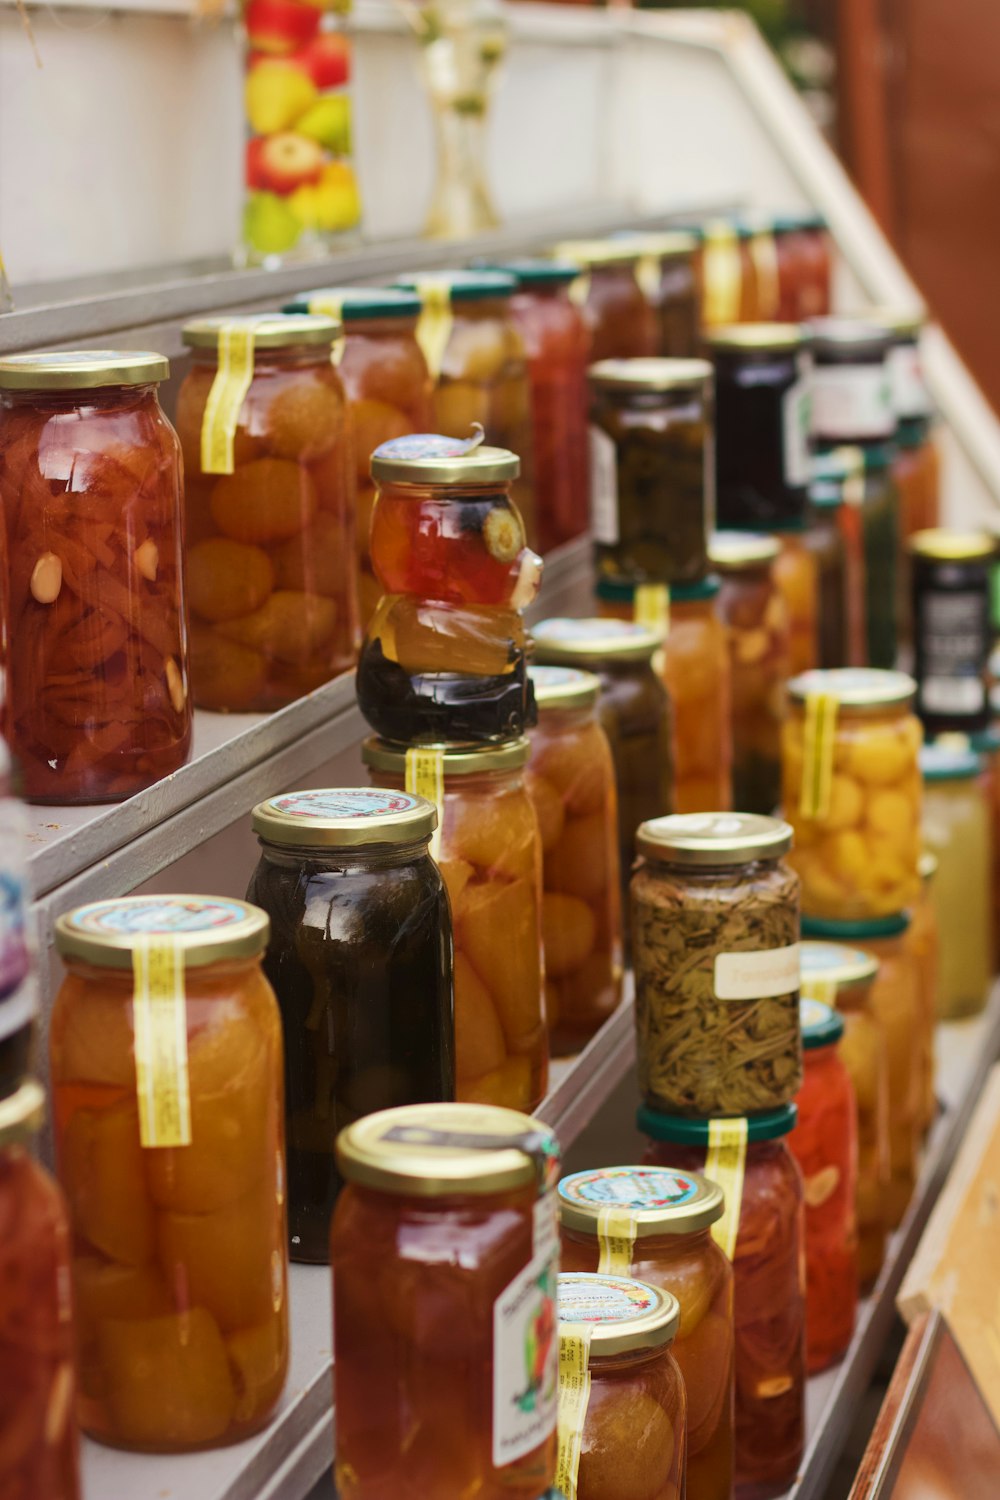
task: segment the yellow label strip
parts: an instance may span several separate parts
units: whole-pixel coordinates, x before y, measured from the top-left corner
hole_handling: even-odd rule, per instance
[[[637,1231],[637,1220],[633,1210],[613,1204],[606,1204],[601,1207],[598,1217],[598,1239],[600,1250],[600,1258],[598,1270],[600,1274],[626,1277],[630,1276],[632,1257]]]
[[[661,261],[659,256],[651,253],[644,253],[639,258],[636,264],[636,278],[647,300],[653,303],[658,302],[661,274]]]
[[[440,856],[441,835],[444,816],[444,784],[443,780],[444,752],[439,748],[412,747],[406,750],[405,767],[405,790],[412,795],[419,795],[434,803],[438,813],[438,824],[430,842],[431,857],[437,860]]]
[[[831,798],[838,703],[834,695],[821,691],[808,694],[806,699],[803,744],[803,773],[800,797],[800,814],[805,819],[822,819],[829,813]]]
[[[254,327],[248,323],[223,324],[219,331],[218,346],[218,366],[203,414],[201,437],[201,468],[205,474],[232,474],[234,469],[234,439],[240,411],[253,378],[254,366]]]
[[[427,362],[431,374],[436,381],[440,375],[445,352],[453,325],[450,288],[447,283],[431,278],[416,281],[416,290],[421,299],[422,309],[416,328],[415,335]]]
[[[854,446],[844,446],[833,450],[833,456],[848,465],[852,471],[844,482],[842,493],[845,504],[857,507],[862,506],[864,499],[864,489],[865,463],[863,450]]]
[[[568,1500],[577,1500],[577,1492],[581,1446],[591,1387],[589,1360],[592,1324],[562,1323],[559,1330],[559,1381],[557,1419],[558,1444],[554,1487]]]
[[[175,937],[139,935],[133,948],[133,1023],[140,1138],[143,1147],[179,1147],[191,1144],[191,1127],[183,956]]]
[[[641,584],[636,587],[633,602],[633,616],[635,623],[669,632],[670,614],[670,596],[669,587],[664,584]]]
[[[709,1138],[704,1171],[706,1176],[719,1185],[723,1190],[725,1202],[723,1216],[712,1225],[712,1236],[731,1262],[734,1258],[740,1218],[745,1169],[748,1125],[745,1118],[731,1119],[712,1119],[709,1123]]]
[[[570,300],[578,307],[583,308],[588,300],[591,282],[591,276],[589,272],[583,272],[570,284],[569,291]]]
[[[777,253],[773,234],[768,231],[760,231],[753,234],[750,243],[750,249],[755,275],[759,321],[770,321],[776,317],[779,306],[779,277]]]
[[[329,317],[343,325],[343,297],[326,294],[309,298],[308,309],[310,314]],[[346,340],[343,333],[334,342],[331,352],[332,363],[336,366],[340,364],[343,357]]]
[[[816,1001],[836,1009],[838,986],[835,980],[819,975],[802,976],[800,983],[800,998]]]
[[[729,224],[714,222],[707,227],[703,254],[704,308],[705,323],[710,327],[738,322],[740,313],[742,273],[739,245],[735,231]]]

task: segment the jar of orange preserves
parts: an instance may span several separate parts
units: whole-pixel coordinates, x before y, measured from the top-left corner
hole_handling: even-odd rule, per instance
[[[342,1500],[450,1500],[473,1493],[480,1500],[537,1500],[555,1479],[558,1360],[556,1293],[558,1246],[554,1189],[559,1169],[559,1146],[548,1128],[529,1117],[504,1109],[457,1104],[426,1104],[384,1111],[365,1117],[339,1133],[337,1161],[346,1185],[335,1207],[331,1231],[334,1319],[334,1395],[337,1418],[336,1485]]]
[[[69,1205],[76,1253],[72,1264],[81,1424],[88,1433],[115,1446],[161,1452],[189,1451],[241,1440],[264,1426],[280,1397],[288,1362],[288,1325],[282,1038],[277,1003],[260,967],[270,923],[262,911],[241,901],[197,896],[142,896],[89,904],[58,918],[54,940],[67,970],[53,1009],[50,1037],[56,1160]]]
[[[710,1232],[723,1213],[723,1193],[717,1184],[695,1173],[654,1166],[631,1166],[578,1172],[560,1181],[561,1259],[563,1273],[594,1272],[609,1276],[628,1276],[672,1294],[680,1304],[680,1319],[672,1351],[687,1390],[687,1438],[686,1500],[730,1500],[733,1485],[734,1385],[733,1273],[729,1262]]]
[[[641,288],[638,273],[641,251],[624,238],[592,241],[568,241],[555,246],[553,254],[559,260],[574,264],[579,274],[569,294],[583,310],[590,333],[592,362],[655,356],[659,343],[656,312]]]
[[[195,702],[214,710],[264,711],[283,706],[354,665],[358,644],[354,454],[345,392],[330,353],[343,328],[331,318],[307,315],[261,315],[233,319],[205,318],[184,325],[183,340],[193,350],[193,364],[178,394],[177,421],[184,453],[186,488],[186,575],[192,619],[192,653]]]
[[[790,524],[778,534],[780,553],[774,564],[775,583],[785,602],[789,623],[790,671],[795,674],[810,670],[820,664],[820,645],[821,574],[819,560],[807,537],[805,521],[794,527]]]
[[[156,353],[87,350],[13,356],[0,360],[0,509],[6,532],[9,569],[3,587],[8,645],[5,732],[21,769],[24,794],[30,801],[67,804],[119,801],[180,768],[190,749],[191,720],[182,560],[181,466],[178,439],[160,407],[156,388],[170,374],[167,360]]]
[[[435,802],[439,827],[430,847],[446,883],[451,906],[454,944],[455,1060],[456,1096],[464,1102],[532,1110],[541,1102],[547,1086],[549,1050],[543,984],[541,909],[542,893],[542,844],[538,820],[523,777],[530,747],[526,738],[487,748],[427,746],[407,750],[373,738],[361,747],[373,786],[403,790]],[[595,823],[580,818],[574,843],[565,843],[559,866],[566,894],[579,895],[589,888],[593,867],[607,861]]]
[[[607,736],[596,716],[599,680],[593,674],[556,666],[530,669],[540,717],[530,736],[531,754],[525,780],[539,823],[544,862],[542,906],[542,926],[546,984],[546,1008],[553,1055],[580,1050],[620,1002],[622,975],[621,913],[617,809],[614,764]]]

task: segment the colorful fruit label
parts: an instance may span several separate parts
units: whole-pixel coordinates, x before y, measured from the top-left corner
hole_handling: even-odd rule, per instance
[[[144,936],[137,938],[132,953],[134,985],[133,1004],[136,1080],[141,1145],[146,1148],[181,1147],[191,1144],[191,1120],[189,1088],[183,951],[176,937]]]
[[[447,281],[429,277],[415,280],[415,289],[420,297],[422,308],[415,332],[416,339],[423,353],[430,371],[435,381],[439,378],[448,342],[450,338],[453,324],[450,287]]]
[[[408,793],[426,798],[434,804],[438,813],[438,825],[430,841],[430,854],[435,859],[440,858],[441,835],[444,813],[444,752],[440,749],[417,747],[411,747],[406,750],[405,771],[405,788]]]
[[[860,440],[877,440],[891,437],[895,429],[896,419],[893,411],[891,381],[887,366],[880,364],[866,365],[815,365],[812,375],[812,395],[815,433],[826,439],[846,438]]]
[[[640,584],[635,588],[633,611],[635,622],[646,627],[651,627],[663,631],[665,636],[669,631],[670,609],[670,594],[668,584]]]
[[[156,895],[145,898],[128,898],[116,903],[96,902],[76,909],[70,916],[71,925],[80,931],[113,937],[168,936],[174,933],[193,933],[223,928],[246,920],[249,908],[243,903],[223,898],[205,897],[169,897]]]
[[[589,1353],[593,1324],[589,1323],[576,1324],[561,1323],[559,1334],[557,1452],[555,1487],[567,1500],[576,1500],[583,1431],[590,1397],[591,1379],[589,1368]]]
[[[240,412],[253,378],[255,333],[253,325],[242,320],[220,327],[218,337],[218,366],[204,410],[201,434],[201,469],[206,474],[232,474],[234,470],[234,440]]]
[[[380,821],[397,814],[409,813],[419,805],[415,795],[377,789],[345,788],[300,791],[272,799],[267,806],[289,817],[323,820],[358,820],[372,818]]]
[[[587,1204],[626,1206],[637,1211],[670,1208],[693,1202],[700,1190],[699,1183],[688,1174],[659,1167],[630,1166],[618,1168],[602,1168],[570,1175],[560,1183],[560,1195],[567,1200]]]
[[[800,797],[800,814],[805,819],[824,819],[829,812],[832,790],[838,701],[835,695],[821,691],[808,693],[805,706],[803,755],[804,759]]]
[[[401,460],[405,461],[461,457],[481,445],[485,436],[484,430],[479,423],[473,423],[473,436],[468,439],[459,439],[438,434],[424,433],[407,434],[387,441],[374,450],[373,457]]]
[[[798,990],[800,979],[799,945],[795,943],[776,949],[722,953],[715,957],[713,986],[716,998],[721,1001],[739,1001],[756,1000],[792,994]]]
[[[724,1213],[710,1228],[713,1238],[731,1262],[734,1258],[741,1211],[748,1133],[748,1121],[744,1118],[721,1118],[709,1120],[709,1135],[704,1174],[720,1186],[724,1195]]]
[[[558,1267],[558,1240],[554,1233],[541,1235],[542,1248],[496,1299],[493,1312],[493,1411],[492,1461],[499,1470],[527,1455],[544,1443],[556,1426],[559,1385],[559,1372],[556,1303]]]

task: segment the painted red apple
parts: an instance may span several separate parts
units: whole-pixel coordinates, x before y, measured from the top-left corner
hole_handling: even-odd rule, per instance
[[[246,32],[252,47],[256,50],[273,54],[289,53],[306,44],[316,37],[321,18],[320,12],[309,5],[302,4],[295,0],[249,0],[244,13]]]
[[[326,90],[340,86],[349,80],[351,68],[350,41],[340,33],[322,33],[297,52],[294,59],[306,70],[318,89]]]
[[[261,158],[265,142],[262,138],[255,137],[248,140],[246,148],[246,186],[251,189],[262,189],[267,187],[267,174]]]
[[[262,179],[258,185],[281,195],[288,194],[304,184],[316,182],[322,173],[324,162],[324,152],[317,142],[291,132],[279,132],[260,141],[259,164]]]

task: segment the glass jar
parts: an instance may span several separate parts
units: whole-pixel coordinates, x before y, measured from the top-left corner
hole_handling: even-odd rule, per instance
[[[520,611],[535,598],[541,579],[542,561],[525,546],[524,526],[510,489],[520,463],[512,452],[429,436],[383,445],[371,462],[378,493],[371,522],[371,557],[384,595],[368,625],[357,672],[358,705],[375,732],[398,743],[503,740],[518,736],[533,719],[533,702],[525,662],[527,636]]]
[[[181,462],[177,436],[160,408],[156,387],[169,376],[168,361],[157,353],[89,350],[12,356],[0,360],[0,503],[7,541],[9,579],[5,580],[7,641],[5,730],[29,802],[81,804],[124,800],[178,769],[188,757],[192,727],[182,566]]]
[[[225,711],[266,711],[285,705],[354,665],[358,642],[353,441],[343,384],[331,360],[331,348],[343,329],[330,318],[306,315],[253,315],[234,319],[206,318],[184,325],[183,340],[193,350],[193,362],[177,396],[177,423],[184,455],[186,510],[186,581],[192,620],[192,669],[195,700],[199,707]]]
[[[364,1115],[393,1106],[453,1099],[455,1079],[451,917],[443,879],[427,848],[438,821],[434,806],[421,797],[350,788],[290,792],[255,806],[251,819],[262,853],[246,895],[270,917],[271,933],[263,969],[277,996],[284,1034],[290,1252],[293,1259],[323,1264],[328,1260],[330,1215],[341,1185],[332,1146],[339,1129]]]
[[[820,651],[820,564],[816,553],[808,542],[804,520],[793,527],[791,523],[778,534],[780,551],[774,565],[774,580],[785,603],[789,624],[789,644],[790,670],[794,674],[811,670],[818,664]]]
[[[783,859],[791,845],[791,828],[779,820],[745,813],[667,816],[642,825],[638,835],[639,860],[630,885],[639,1087],[650,1106],[686,1116],[737,1115],[769,1109],[793,1099],[801,1081],[798,993],[799,881]]]
[[[934,895],[934,886],[938,868],[937,856],[925,849],[918,864],[922,891],[910,910],[911,923],[907,935],[908,946],[914,956],[920,975],[921,1028],[925,1043],[922,1073],[923,1089],[919,1117],[921,1129],[925,1135],[935,1120],[937,1109],[935,1081],[935,1030],[940,1007],[941,937]]]
[[[865,486],[864,453],[858,448],[844,447],[814,455],[810,491],[810,507],[813,523],[823,529],[827,516],[834,515],[839,535],[843,569],[843,599],[839,612],[835,607],[833,617],[838,626],[836,633],[825,626],[828,602],[824,597],[820,620],[820,656],[833,651],[835,639],[842,639],[844,654],[842,661],[831,665],[865,666],[867,661],[866,574],[862,514]],[[843,636],[838,635],[841,616]],[[825,670],[831,664],[822,661]]]
[[[626,231],[618,238],[639,252],[637,277],[644,293],[656,313],[659,333],[658,344],[652,353],[667,358],[694,358],[701,354],[699,247],[699,235],[687,231]]]
[[[933,886],[933,898],[942,940],[937,1017],[942,1020],[953,1020],[980,1013],[985,1005],[993,972],[992,889],[992,816],[982,787],[980,758],[974,751],[929,744],[920,751],[920,763],[924,787],[922,828],[925,847],[937,857],[938,867]]]
[[[843,1018],[828,1005],[814,999],[802,999],[800,1010],[804,1067],[803,1084],[797,1097],[798,1119],[788,1145],[802,1172],[805,1208],[807,1291],[806,1320],[806,1366],[810,1375],[835,1363],[845,1354],[853,1335],[858,1299],[856,1200],[858,1169],[857,1109],[850,1073],[837,1048],[845,1029]]]
[[[27,1074],[33,1035],[33,1023],[37,1005],[35,978],[28,945],[26,906],[28,823],[21,805],[12,793],[10,757],[4,740],[0,735],[0,1100],[16,1091]],[[2,677],[0,673],[0,708],[2,704]]]
[[[541,908],[542,884],[542,846],[538,820],[523,780],[530,747],[525,739],[486,749],[437,747],[409,751],[370,739],[361,748],[373,786],[425,796],[437,804],[438,830],[432,850],[449,892],[454,936],[455,1068],[457,1097],[463,1101],[534,1110],[544,1097],[548,1079],[548,1044],[543,987]],[[565,889],[575,895],[591,877],[589,861],[601,855],[591,826],[582,841],[579,884],[568,874]]]
[[[733,1272],[725,1254],[711,1237],[711,1228],[723,1215],[723,1194],[717,1184],[696,1174],[657,1167],[631,1166],[578,1172],[559,1182],[562,1273],[598,1273],[603,1276],[629,1276],[674,1295],[680,1305],[680,1321],[671,1351],[684,1381],[687,1398],[686,1500],[731,1500],[733,1480],[734,1419],[734,1377]]]
[[[54,1181],[32,1158],[28,1145],[39,1129],[44,1115],[44,1092],[38,1083],[29,1079],[0,1104],[0,1263],[3,1269],[3,1297],[0,1312],[0,1493],[12,1500],[80,1500],[80,1486],[70,1278],[71,1243],[65,1201]]]
[[[804,520],[810,469],[810,422],[808,364],[803,333],[794,325],[775,323],[747,323],[714,329],[707,337],[714,367],[716,407],[715,450],[718,518],[720,526],[768,530]]]
[[[370,1115],[346,1128],[337,1139],[338,1165],[346,1184],[335,1206],[331,1230],[334,1327],[334,1397],[337,1419],[335,1481],[342,1500],[379,1495],[398,1500],[450,1500],[473,1493],[482,1500],[535,1500],[555,1479],[558,1352],[555,1306],[558,1254],[554,1201],[560,1154],[555,1137],[541,1122],[505,1109],[453,1104],[411,1106]]]
[[[992,645],[990,614],[990,582],[997,551],[997,540],[985,532],[963,532],[935,529],[914,534],[909,545],[912,580],[912,611],[915,653],[914,674],[917,681],[916,709],[929,739],[949,731],[973,734],[986,729],[990,721],[988,662]]]
[[[991,898],[994,969],[1000,968],[1000,878],[1000,727],[994,716],[994,723],[985,730],[970,736],[970,746],[980,757],[990,815],[993,862],[991,877]]]
[[[832,255],[829,235],[825,219],[809,212],[779,214],[773,221],[778,269],[779,293],[779,309],[776,315],[780,321],[802,322],[811,318],[827,316],[830,312],[832,284]]]
[[[893,408],[897,420],[896,451],[893,467],[893,482],[900,496],[901,527],[904,538],[939,525],[939,457],[933,434],[934,406],[925,380],[920,344],[926,318],[923,311],[876,307],[868,314],[893,338],[888,358]]]
[[[715,533],[710,548],[711,560],[722,580],[718,611],[727,632],[731,675],[733,759],[732,802],[737,809],[766,815],[772,813],[780,801],[781,757],[781,726],[785,712],[785,683],[789,675],[790,634],[787,610],[774,578],[774,565],[781,549],[773,537],[734,531]]]
[[[200,896],[143,896],[89,904],[57,919],[54,942],[68,969],[51,1013],[50,1046],[56,1161],[69,1206],[76,1249],[73,1280],[81,1427],[105,1443],[150,1452],[182,1452],[241,1441],[267,1424],[282,1391],[288,1364],[287,1250],[281,1024],[275,997],[259,966],[270,926],[264,913],[244,902]]]
[[[816,663],[824,671],[851,665],[851,643],[849,630],[848,577],[847,546],[839,515],[843,502],[842,487],[834,483],[819,481],[810,484],[805,547],[815,557],[817,570]]]
[[[542,930],[546,985],[546,1010],[553,1055],[576,1052],[591,1038],[620,1002],[622,977],[621,888],[618,854],[618,822],[614,764],[607,736],[597,717],[598,678],[567,667],[540,666],[530,669],[540,717],[530,737],[531,751],[525,782],[538,819],[543,855]]]
[[[796,1121],[794,1104],[738,1120],[690,1119],[662,1114],[646,1105],[639,1108],[638,1128],[648,1139],[645,1162],[673,1170],[698,1172],[722,1183],[726,1209],[711,1231],[734,1264],[735,1348],[735,1500],[761,1500],[783,1494],[795,1479],[804,1448],[805,1340],[805,1294],[804,1208],[802,1179],[786,1140]]]
[[[847,920],[890,915],[907,907],[919,892],[921,784],[918,756],[923,734],[911,707],[917,686],[906,674],[865,669],[805,673],[789,682],[790,711],[782,731],[783,807],[796,832],[796,849],[792,860],[803,881],[803,909],[811,916]]]
[[[648,1496],[652,1500],[668,1500],[685,1493],[687,1405],[685,1384],[671,1349],[681,1319],[677,1299],[667,1291],[627,1277],[576,1272],[559,1274],[557,1310],[559,1326],[559,1448],[556,1477],[559,1492],[575,1500],[605,1500],[609,1495]],[[588,1394],[582,1402],[577,1394],[581,1380]]]
[[[834,1005],[845,1027],[837,1051],[849,1075],[856,1108],[857,1176],[854,1203],[856,1278],[861,1293],[868,1293],[874,1285],[884,1261],[887,1234],[886,1199],[891,1179],[889,1131],[889,1056],[887,1034],[874,1005],[872,991],[879,968],[878,960],[865,951],[826,941],[804,940],[800,945],[802,999]],[[809,1054],[804,1054],[808,1077]]]
[[[701,271],[702,291],[702,326],[706,330],[754,320],[756,303],[755,270],[751,245],[753,235],[749,225],[737,221],[713,220],[702,227]]]
[[[674,708],[674,807],[678,813],[717,811],[731,808],[733,755],[732,684],[728,638],[719,607],[720,579],[711,575],[696,584],[671,589],[669,627],[661,658],[663,678]]]
[[[642,290],[638,274],[642,252],[628,240],[566,241],[554,247],[555,259],[573,264],[580,273],[569,294],[583,310],[590,334],[590,352],[592,361],[639,358],[656,355],[659,341],[656,311]]]

